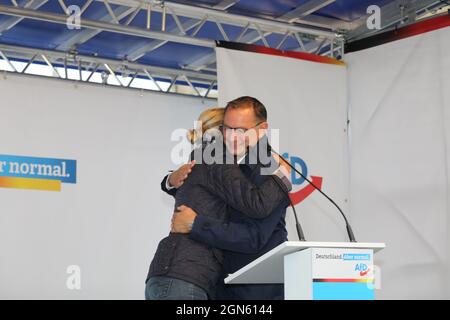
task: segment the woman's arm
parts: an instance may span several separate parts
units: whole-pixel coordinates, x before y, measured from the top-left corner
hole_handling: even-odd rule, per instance
[[[256,185],[249,180],[242,172],[238,165],[216,164],[210,165],[205,165],[205,178],[201,183],[205,188],[235,209],[252,218],[260,219],[265,218],[270,215],[273,210],[283,202],[289,203],[288,193],[293,188],[288,178],[278,169],[267,177],[262,184]]]

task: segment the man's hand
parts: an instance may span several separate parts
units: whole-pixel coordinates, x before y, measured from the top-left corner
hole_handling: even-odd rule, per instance
[[[179,188],[183,184],[185,180],[191,172],[192,168],[195,164],[195,160],[194,160],[189,163],[184,165],[183,165],[178,169],[169,175],[169,186],[176,188]]]
[[[172,217],[171,232],[174,233],[188,233],[192,230],[192,226],[197,215],[195,211],[190,208],[186,206],[183,205],[178,207],[176,213],[175,211]]]

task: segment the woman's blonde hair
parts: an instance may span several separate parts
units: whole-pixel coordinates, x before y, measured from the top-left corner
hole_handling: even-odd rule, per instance
[[[202,112],[197,120],[201,123],[201,128],[193,129],[189,130],[187,136],[189,141],[193,144],[199,139],[201,139],[203,134],[210,129],[217,129],[221,126],[223,122],[225,108],[211,108]]]

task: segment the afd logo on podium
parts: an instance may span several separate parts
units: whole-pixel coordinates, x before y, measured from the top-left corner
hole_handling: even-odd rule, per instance
[[[302,186],[306,182],[305,186],[296,191],[291,192],[289,195],[293,204],[296,205],[303,201],[313,193],[316,189],[310,184],[301,176],[299,176],[293,169],[291,172],[291,181],[294,186]],[[286,159],[298,170],[306,177],[309,179],[320,189],[322,189],[323,177],[317,176],[312,176],[308,177],[308,167],[305,161],[301,158],[297,156],[289,156],[289,153],[283,153],[282,156]]]
[[[61,191],[61,183],[76,184],[77,178],[77,164],[76,160],[30,157],[26,156],[4,155],[0,154],[0,188],[28,189],[30,190]]]
[[[359,272],[359,275],[362,277],[366,276],[369,273],[370,269],[368,265],[363,263],[357,263],[355,267],[355,271]]]
[[[313,248],[311,251],[313,255],[312,264],[312,299],[323,300],[373,300],[375,296],[374,286],[375,280],[375,276],[373,262],[373,249],[328,248]]]

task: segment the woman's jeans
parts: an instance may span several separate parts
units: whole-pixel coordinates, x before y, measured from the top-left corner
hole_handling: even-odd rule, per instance
[[[205,290],[189,282],[174,278],[162,276],[158,276],[149,278],[146,284],[145,295],[146,300],[208,300],[208,296]]]

